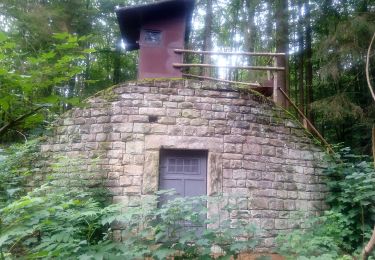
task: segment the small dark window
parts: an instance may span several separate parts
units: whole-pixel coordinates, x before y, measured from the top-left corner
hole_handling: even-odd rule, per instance
[[[144,42],[150,44],[155,45],[159,45],[161,42],[161,31],[155,30],[145,30],[144,33]]]

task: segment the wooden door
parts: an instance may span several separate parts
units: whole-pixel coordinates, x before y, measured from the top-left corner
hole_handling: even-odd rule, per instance
[[[176,190],[178,196],[186,197],[206,195],[207,193],[207,152],[203,151],[185,150],[164,150],[161,152],[160,167],[159,190],[174,189]]]

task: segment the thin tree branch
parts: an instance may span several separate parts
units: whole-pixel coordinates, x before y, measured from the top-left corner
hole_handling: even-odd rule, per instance
[[[11,121],[6,124],[0,128],[0,136],[2,136],[8,129],[17,124],[28,117],[34,114],[38,111],[46,107],[44,106],[40,106],[25,114],[20,116],[14,120]]]
[[[374,33],[369,46],[367,54],[366,65],[366,75],[367,83],[373,99],[375,103],[375,94],[371,84],[369,73],[370,54],[372,45],[374,41],[375,37],[375,33]],[[375,244],[375,225],[374,227],[371,238],[367,244],[364,248],[362,254],[362,258],[363,260],[367,260],[368,257],[371,252],[374,248]],[[375,125],[373,125],[372,132],[372,146],[373,152],[374,162],[375,164]]]
[[[373,88],[371,84],[369,73],[370,54],[372,45],[374,41],[375,37],[375,33],[374,33],[371,41],[367,52],[366,65],[366,75],[367,83],[373,99],[375,103],[375,94]]]

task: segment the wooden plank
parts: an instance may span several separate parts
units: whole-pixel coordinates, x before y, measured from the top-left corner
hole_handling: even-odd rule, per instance
[[[197,78],[199,79],[210,80],[221,82],[229,83],[234,84],[238,84],[245,85],[253,87],[263,87],[258,83],[251,83],[243,82],[233,81],[222,79],[212,78],[214,77],[201,76],[190,74],[182,74],[183,76]]]
[[[316,135],[317,135],[321,142],[323,142],[326,147],[330,153],[335,153],[331,147],[331,146],[320,133],[314,126],[310,121],[298,107],[294,103],[285,92],[283,89],[279,88],[278,88],[280,91],[285,97],[291,105],[295,108],[298,113],[306,122]]]
[[[272,57],[281,56],[285,56],[285,53],[275,53],[255,52],[233,52],[213,51],[198,51],[183,49],[174,49],[174,52],[179,53],[186,53],[197,54],[201,54],[208,55],[206,54],[217,55],[233,55],[252,56],[267,56]]]
[[[180,68],[189,67],[195,67],[214,68],[222,68],[237,69],[256,70],[275,71],[284,71],[285,69],[284,67],[280,67],[262,66],[240,66],[222,65],[202,64],[187,64],[177,63],[173,63],[173,66],[176,67]]]

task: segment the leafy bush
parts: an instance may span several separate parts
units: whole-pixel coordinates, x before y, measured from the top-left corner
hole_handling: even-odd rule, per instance
[[[333,161],[330,161],[325,173],[327,177],[327,183],[330,193],[327,199],[327,203],[333,210],[346,216],[347,220],[347,228],[351,231],[342,235],[346,246],[342,249],[352,252],[363,244],[363,241],[367,241],[371,237],[371,232],[375,223],[375,174],[374,165],[368,161],[369,157],[355,155],[351,153],[350,149],[344,147],[336,156]]]
[[[230,259],[230,256],[235,256],[240,252],[253,249],[257,243],[255,236],[257,230],[255,226],[244,221],[231,222],[228,216],[236,212],[235,203],[229,202],[235,198],[227,198],[223,196],[209,197],[176,198],[156,208],[160,196],[149,196],[141,201],[140,206],[129,208],[122,214],[108,218],[104,223],[111,223],[115,221],[122,224],[122,232],[123,240],[121,245],[113,249],[111,258],[115,256],[120,256],[124,259],[135,259],[147,257],[154,259],[165,259],[173,255],[175,259],[212,259],[215,250],[217,259]],[[207,203],[213,209],[217,209],[216,213],[207,212]],[[87,254],[86,257],[96,257],[96,251],[91,254]],[[206,214],[210,215],[206,219]]]
[[[23,144],[14,144],[7,148],[2,150],[2,159],[0,159],[0,208],[1,208],[18,198],[26,193],[25,190],[25,186],[26,178],[32,174],[36,159],[40,156],[37,145],[40,140],[36,139],[30,141]]]
[[[119,204],[102,207],[92,197],[90,191],[69,190],[46,184],[4,208],[0,211],[3,216],[0,239],[0,245],[3,257],[27,257],[27,259],[43,258],[66,259],[135,259],[149,257],[156,259],[165,259],[169,256],[174,256],[174,259],[212,259],[215,250],[217,259],[229,259],[231,255],[236,256],[239,252],[253,249],[257,243],[255,236],[256,228],[252,225],[241,221],[232,222],[226,218],[219,219],[220,214],[215,214],[208,219],[204,217],[207,212],[206,207],[201,207],[197,211],[197,205],[209,203],[213,206],[218,204],[225,197],[206,198],[208,197],[178,198],[169,201],[156,209],[159,196],[149,196],[140,202],[139,206],[120,210]],[[115,221],[122,228],[123,242],[118,242],[110,239],[111,227]],[[228,206],[221,213],[233,213],[235,209]]]
[[[62,259],[73,258],[85,252],[92,245],[102,240],[109,231],[109,226],[101,225],[101,219],[109,214],[115,214],[118,210],[116,206],[104,206],[95,195],[95,190],[86,187],[82,173],[79,169],[79,160],[69,160],[69,164],[62,159],[52,168],[56,171],[49,175],[46,183],[0,209],[0,250],[2,257],[27,257],[27,259],[44,258],[58,258]]]
[[[339,257],[344,255],[341,249],[345,244],[343,240],[343,235],[350,233],[347,226],[347,220],[346,216],[334,211],[326,211],[321,217],[311,217],[304,221],[302,214],[298,215],[295,221],[306,228],[295,229],[293,232],[279,235],[276,240],[279,249],[279,253],[285,256],[289,259],[346,259]]]
[[[280,235],[277,239],[280,252],[284,255],[292,259],[352,259],[347,255],[359,254],[364,243],[370,238],[373,227],[375,223],[375,173],[373,165],[369,162],[367,157],[355,155],[351,153],[350,149],[345,148],[332,157],[327,158],[327,167],[324,171],[326,178],[326,183],[330,191],[326,202],[330,206],[330,210],[325,212],[321,217],[311,217],[308,221],[304,223],[303,229],[297,229],[288,234]]]

